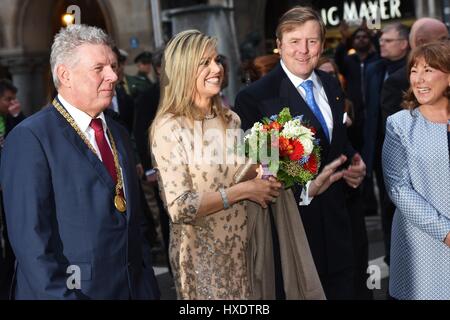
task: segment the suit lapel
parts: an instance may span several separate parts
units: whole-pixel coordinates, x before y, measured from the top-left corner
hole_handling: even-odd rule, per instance
[[[94,154],[74,129],[56,109],[54,106],[50,106],[53,108],[54,114],[58,121],[60,127],[64,136],[82,156],[84,158],[89,162],[98,175],[100,179],[111,192],[111,198],[114,194],[113,192],[115,188],[114,183],[106,168],[100,160],[96,154]]]

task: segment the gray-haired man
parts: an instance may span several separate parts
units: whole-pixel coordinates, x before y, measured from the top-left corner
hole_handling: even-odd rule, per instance
[[[150,256],[150,249],[142,237],[138,191],[138,181],[127,131],[102,113],[110,105],[117,76],[115,72],[117,62],[107,35],[101,29],[80,25],[73,25],[57,33],[52,47],[51,62],[54,82],[59,94],[50,106],[25,120],[8,135],[3,152],[0,172],[10,241],[17,260],[14,288],[16,299],[153,299],[159,296]]]

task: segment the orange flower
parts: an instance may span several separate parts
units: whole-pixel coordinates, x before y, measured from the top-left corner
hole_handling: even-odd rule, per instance
[[[273,121],[270,125],[271,128],[277,131],[280,131],[282,127],[281,124],[276,121]]]
[[[289,156],[288,151],[292,149],[292,147],[290,144],[290,140],[284,137],[280,136],[279,139],[279,144],[280,156]]]

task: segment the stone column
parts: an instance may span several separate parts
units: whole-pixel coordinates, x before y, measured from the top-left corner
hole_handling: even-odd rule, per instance
[[[45,73],[48,69],[48,57],[44,55],[21,55],[17,56],[3,57],[1,62],[9,71],[12,76],[12,80],[14,84],[18,89],[17,96],[21,104],[22,110],[27,116],[41,109],[47,102],[46,92],[47,88]]]

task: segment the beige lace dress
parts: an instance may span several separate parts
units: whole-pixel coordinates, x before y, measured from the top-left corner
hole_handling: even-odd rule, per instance
[[[159,174],[159,183],[161,194],[170,216],[170,238],[169,257],[174,277],[178,299],[247,299],[249,294],[246,259],[247,241],[247,220],[245,203],[237,203],[230,208],[201,218],[197,218],[197,211],[202,198],[206,192],[216,192],[221,187],[228,188],[232,183],[233,177],[243,159],[236,156],[235,144],[231,142],[234,133],[227,129],[240,129],[240,118],[233,112],[226,109],[226,128],[219,117],[195,122],[194,126],[181,117],[167,116],[158,121],[152,145],[152,152]]]

